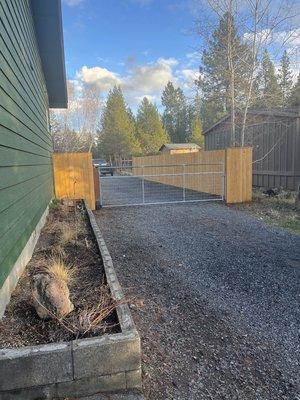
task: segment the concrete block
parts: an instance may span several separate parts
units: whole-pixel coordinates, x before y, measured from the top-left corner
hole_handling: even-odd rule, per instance
[[[125,371],[139,369],[141,364],[140,347],[140,340],[139,336],[133,333],[123,333],[119,334],[108,335],[98,338],[94,338],[79,340],[73,342],[73,351],[74,375],[75,379],[79,379],[90,376],[96,376],[112,374]]]
[[[0,392],[0,400],[52,400],[56,395],[56,386],[54,383],[54,385],[26,388],[15,390],[4,392]]]
[[[72,363],[71,344],[65,343],[60,344],[53,344],[27,347],[18,349],[4,349],[0,350],[0,391],[46,385],[64,381],[72,380],[73,376],[72,369]]]
[[[127,389],[141,389],[142,387],[141,369],[137,369],[139,370],[130,371],[126,371],[125,373],[126,377],[126,381]]]
[[[125,372],[103,376],[85,378],[73,381],[74,382],[58,383],[57,386],[57,398],[62,398],[78,396],[86,396],[101,392],[111,392],[126,389],[126,383]]]

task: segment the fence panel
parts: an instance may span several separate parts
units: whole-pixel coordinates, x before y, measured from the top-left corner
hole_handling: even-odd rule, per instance
[[[224,179],[220,172],[225,169],[225,197],[227,203],[236,203],[250,201],[252,196],[252,148],[238,148],[207,151],[200,151],[196,153],[169,155],[171,154],[164,154],[152,156],[138,157],[133,157],[133,174],[137,174],[138,170],[143,167],[145,179],[173,186],[182,187],[183,183],[181,176],[183,165],[184,165],[186,176],[184,184],[187,189],[195,190],[200,192],[209,193],[222,196],[224,192]],[[173,177],[178,173],[178,177]],[[201,179],[198,178],[201,173]]]
[[[200,191],[206,193],[211,193],[217,195],[223,195],[223,178],[220,173],[223,172],[225,159],[225,150],[217,150],[208,152],[202,151],[196,153],[180,154],[173,154],[175,155],[165,154],[133,158],[133,173],[136,173],[135,168],[144,166],[144,171],[145,179],[151,180],[168,185],[182,187],[183,183],[181,177],[184,167],[186,176],[185,183],[185,188]],[[201,173],[201,179],[198,178]],[[177,177],[173,176],[177,174]]]
[[[95,192],[94,177],[91,153],[53,153],[53,160],[54,182],[56,198],[60,199],[64,198],[77,199],[85,199],[92,210],[95,210]]]

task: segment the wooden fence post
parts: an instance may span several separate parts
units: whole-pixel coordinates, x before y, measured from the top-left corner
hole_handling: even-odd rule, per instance
[[[250,201],[252,200],[252,147],[240,147],[238,148],[227,148],[225,154],[225,164],[226,184],[225,195],[226,203],[230,204],[233,203],[240,203]]]

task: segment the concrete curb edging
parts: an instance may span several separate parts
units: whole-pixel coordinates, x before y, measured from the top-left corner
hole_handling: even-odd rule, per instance
[[[30,346],[17,349],[0,349],[0,400],[24,400],[61,398],[86,396],[102,392],[113,392],[134,389],[141,389],[141,355],[140,338],[136,329],[127,303],[116,307],[121,330],[119,333],[61,343],[55,343],[44,345]],[[116,275],[110,255],[94,216],[85,202],[86,209],[90,224],[96,238],[103,261],[107,282],[110,288],[112,297],[117,300],[123,299],[124,295]]]
[[[113,300],[122,300],[124,296],[122,289],[114,269],[112,259],[106,245],[103,237],[101,233],[100,229],[92,212],[89,208],[87,204],[85,204],[91,226],[95,236],[102,258],[106,276],[111,292]],[[116,307],[118,317],[122,332],[134,332],[138,335],[133,321],[131,315],[129,308],[127,304],[123,304]]]

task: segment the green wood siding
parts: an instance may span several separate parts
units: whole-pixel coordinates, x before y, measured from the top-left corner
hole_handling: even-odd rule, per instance
[[[30,0],[0,0],[0,7],[0,287],[1,287],[50,201],[53,193],[52,164],[51,156],[52,150],[52,142],[48,127],[48,98],[36,40],[30,4]]]

